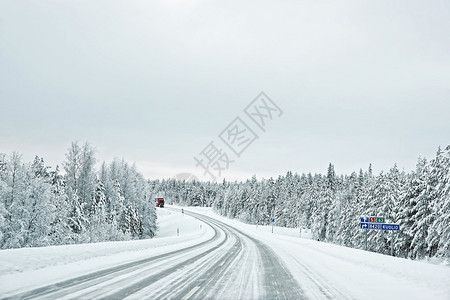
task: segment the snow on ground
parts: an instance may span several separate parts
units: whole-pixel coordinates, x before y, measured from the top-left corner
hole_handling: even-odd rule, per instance
[[[154,256],[190,246],[209,239],[215,234],[212,228],[192,217],[158,208],[158,229],[157,236],[152,239],[115,242],[106,242],[91,244],[68,245],[44,247],[0,250],[0,293],[30,287],[34,287],[73,276],[78,276],[116,265],[129,262],[150,256]]]
[[[271,226],[260,226],[245,224],[237,220],[232,220],[217,215],[209,208],[185,208],[185,210],[203,214],[213,217],[238,229],[245,233],[266,243],[279,255],[293,275],[304,288],[308,296],[312,298],[321,298],[326,289],[338,290],[343,298],[347,296],[362,299],[450,299],[450,267],[445,265],[437,265],[422,261],[414,261],[326,243],[308,239],[299,239],[299,229],[282,228],[274,226],[274,234]]]
[[[309,298],[326,298],[329,292],[342,298],[371,299],[450,299],[450,267],[392,257],[365,251],[300,238],[298,229],[279,228],[275,226],[273,235],[271,226],[255,226],[218,216],[208,208],[183,208],[187,211],[192,211],[210,216],[234,227],[252,237],[264,242],[274,250],[300,284]],[[22,291],[73,277],[79,276],[113,266],[187,247],[209,239],[214,233],[210,227],[195,218],[165,209],[158,209],[158,236],[152,239],[132,241],[46,247],[0,250],[0,295],[14,291]]]

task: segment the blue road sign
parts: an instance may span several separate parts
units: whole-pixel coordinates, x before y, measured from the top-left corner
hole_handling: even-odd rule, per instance
[[[383,217],[375,217],[377,216],[371,217],[367,217],[367,216],[365,217],[360,217],[361,223],[383,223],[385,222],[385,218]]]
[[[275,222],[275,219],[273,218],[271,218],[271,222]]]
[[[369,228],[367,229],[375,229],[379,230],[381,229],[383,224],[377,223],[369,223]]]
[[[400,225],[396,224],[382,224],[382,230],[400,230]]]
[[[365,223],[361,223],[360,228],[365,229],[376,229],[381,230],[383,224],[377,223],[369,223],[363,222]]]
[[[363,229],[367,229],[384,230],[400,230],[400,225],[396,224],[387,224],[373,223],[361,222],[360,224],[360,228]]]

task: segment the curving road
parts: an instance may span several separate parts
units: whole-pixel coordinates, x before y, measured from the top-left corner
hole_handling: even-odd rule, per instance
[[[15,295],[11,298],[30,299],[184,299],[304,299],[305,295],[297,282],[272,250],[268,246],[244,233],[228,225],[210,217],[190,212],[185,212],[207,224],[213,228],[214,234],[211,239],[195,245],[164,254],[150,257],[67,280]]]

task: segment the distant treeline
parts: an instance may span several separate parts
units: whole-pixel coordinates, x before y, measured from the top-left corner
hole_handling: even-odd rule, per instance
[[[108,164],[104,162],[97,172],[94,167],[96,161],[94,148],[88,144],[80,145],[74,141],[68,150],[63,165],[64,175],[60,174],[58,165],[54,170],[44,164],[44,160],[37,156],[32,163],[23,162],[18,152],[11,155],[0,154],[0,249],[39,246],[147,238],[154,236],[156,229],[156,214],[154,204],[150,199],[151,192],[147,182],[134,166],[117,159]]]
[[[364,231],[359,225],[361,216],[376,216],[385,217],[387,221],[400,224],[401,230],[394,234],[394,254],[398,256],[412,259],[437,256],[450,259],[450,145],[443,151],[439,148],[435,158],[429,161],[420,157],[417,162],[416,170],[410,173],[400,172],[395,164],[388,172],[377,175],[372,174],[371,165],[367,171],[360,170],[349,175],[335,175],[334,165],[330,164],[326,175],[318,174],[294,174],[290,172],[276,179],[258,180],[254,177],[246,182],[225,182],[220,183],[182,182],[173,180],[150,181],[151,189],[165,195],[168,201],[184,205],[212,206],[218,213],[231,218],[236,218],[252,224],[270,224],[270,218],[274,218],[277,226],[311,228],[314,239],[355,248],[364,248]],[[391,234],[385,231],[372,230],[368,231],[368,250],[385,254],[390,253]]]

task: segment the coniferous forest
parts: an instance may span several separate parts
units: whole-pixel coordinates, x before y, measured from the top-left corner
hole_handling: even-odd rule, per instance
[[[115,159],[109,163],[103,162],[97,171],[94,147],[88,144],[80,145],[74,141],[67,151],[61,170],[57,167],[53,170],[45,164],[43,158],[37,157],[30,163],[24,162],[18,153],[0,155],[0,249],[149,238],[156,234],[156,212],[154,202],[154,196],[164,196],[169,204],[210,206],[221,215],[238,219],[251,224],[268,225],[273,217],[277,226],[296,228],[310,228],[314,239],[360,249],[365,247],[365,231],[359,228],[360,216],[384,216],[387,222],[399,224],[402,228],[394,234],[394,256],[415,259],[430,257],[450,258],[450,146],[438,149],[435,157],[431,159],[419,158],[414,171],[406,174],[395,165],[388,171],[373,175],[371,166],[346,175],[337,175],[333,164],[329,164],[326,174],[300,174],[289,172],[277,178],[257,180],[255,176],[244,182],[191,182],[172,180],[146,180],[134,167],[123,160]],[[389,255],[392,235],[380,230],[368,230],[368,250]]]
[[[221,183],[181,182],[174,180],[150,181],[151,188],[166,196],[169,202],[185,205],[211,206],[219,214],[253,224],[268,225],[273,217],[277,226],[297,228],[311,228],[314,239],[360,249],[365,248],[365,230],[360,228],[360,216],[376,216],[385,217],[387,222],[399,224],[401,230],[394,233],[394,256],[415,259],[434,257],[450,258],[450,145],[444,151],[439,148],[435,157],[428,161],[419,157],[415,170],[409,173],[401,172],[396,165],[386,172],[374,175],[370,165],[367,169],[345,175],[336,175],[333,164],[329,164],[326,174],[294,174],[290,172],[275,179],[258,180],[254,177],[244,182],[229,182],[225,181]],[[390,254],[392,236],[388,231],[368,230],[368,251]]]
[[[73,142],[67,151],[62,171],[58,166],[53,170],[45,164],[43,158],[36,156],[32,163],[23,162],[20,154],[14,153],[9,156],[0,153],[0,249],[53,245],[148,238],[156,234],[156,211],[150,196],[147,182],[135,167],[122,160],[116,159],[109,163],[103,162],[97,172],[94,168],[96,162],[94,148],[87,143],[83,145]]]

